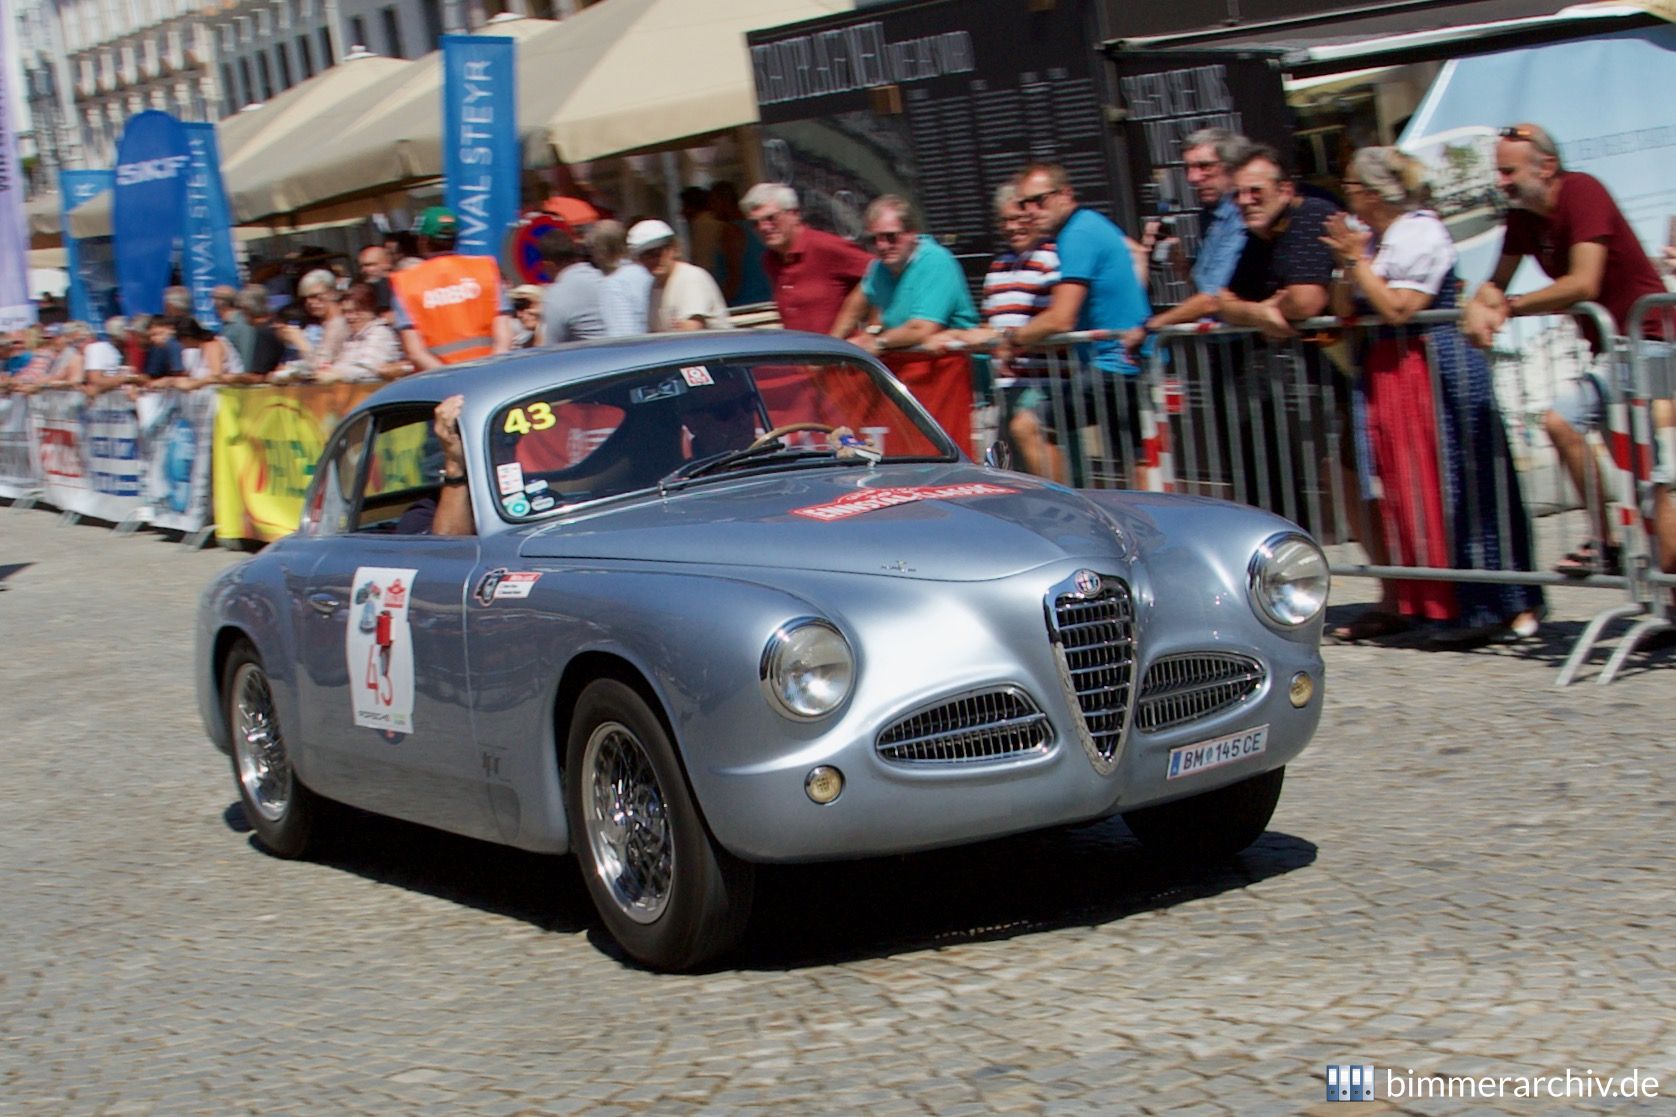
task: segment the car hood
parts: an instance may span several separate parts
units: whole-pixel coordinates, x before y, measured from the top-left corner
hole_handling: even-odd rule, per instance
[[[996,579],[1070,557],[1115,560],[1131,552],[1136,536],[1152,530],[1145,520],[1095,503],[1073,490],[1031,477],[963,464],[784,471],[765,477],[705,482],[677,492],[572,517],[533,531],[519,549],[524,558],[639,560],[910,576],[951,581]]]

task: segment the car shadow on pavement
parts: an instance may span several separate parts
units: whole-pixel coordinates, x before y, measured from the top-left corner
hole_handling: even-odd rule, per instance
[[[8,588],[4,583],[6,579],[30,567],[34,563],[25,562],[21,563],[0,564],[0,592]]]
[[[312,862],[352,873],[381,884],[391,885],[488,912],[518,919],[552,932],[573,933],[595,926],[597,920],[574,858],[532,853],[334,804],[327,809],[330,829],[321,849],[312,855]],[[241,804],[235,800],[224,813],[224,822],[237,833],[251,832]],[[252,833],[249,840],[253,849],[271,855]]]
[[[866,860],[759,868],[750,925],[740,946],[707,969],[785,970],[827,965],[1079,926],[1100,926],[1140,913],[1232,891],[1313,864],[1318,848],[1304,839],[1271,830],[1232,861],[1196,869],[1174,868],[1142,848],[1117,818],[1086,825],[1032,833],[952,849]],[[334,805],[331,836],[313,862],[560,933],[586,932],[594,948],[626,965],[635,966],[600,925],[574,858],[530,853]],[[240,803],[232,803],[222,818],[235,833],[251,832]],[[268,853],[251,833],[252,849]]]
[[[1190,869],[1172,867],[1138,844],[1118,818],[1078,827],[1045,831],[940,851],[862,861],[764,868],[758,875],[753,916],[745,939],[724,966],[747,969],[794,969],[1014,937],[1075,926],[1096,926],[1242,888],[1310,865],[1318,847],[1304,839],[1272,830],[1230,862]]]

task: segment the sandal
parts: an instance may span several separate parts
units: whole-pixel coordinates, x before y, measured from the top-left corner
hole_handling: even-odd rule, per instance
[[[1591,539],[1586,541],[1575,550],[1565,555],[1554,567],[1555,571],[1569,577],[1585,577],[1596,574],[1617,575],[1622,573],[1620,545],[1615,543],[1602,545],[1599,541]]]
[[[1410,620],[1398,614],[1375,610],[1364,613],[1348,623],[1335,626],[1325,633],[1328,639],[1341,643],[1352,643],[1391,636],[1408,631],[1412,626]]]

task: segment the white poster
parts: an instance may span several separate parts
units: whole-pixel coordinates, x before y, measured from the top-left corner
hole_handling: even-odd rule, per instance
[[[411,732],[414,694],[413,644],[407,607],[417,570],[361,566],[353,573],[349,622],[346,628],[345,646],[355,725],[396,732]]]
[[[170,391],[141,395],[138,408],[144,464],[143,491],[150,511],[149,522],[154,526],[188,532],[199,530],[209,522],[211,507],[210,473],[214,419],[219,397],[214,389],[186,392]]]

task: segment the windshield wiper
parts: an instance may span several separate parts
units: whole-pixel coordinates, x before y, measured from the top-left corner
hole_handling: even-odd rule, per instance
[[[817,458],[837,458],[837,451],[827,448],[788,447],[778,443],[770,443],[765,445],[723,452],[687,462],[663,478],[659,483],[660,488],[676,482],[692,480],[710,474],[727,470],[746,463],[774,461],[785,462]]]

